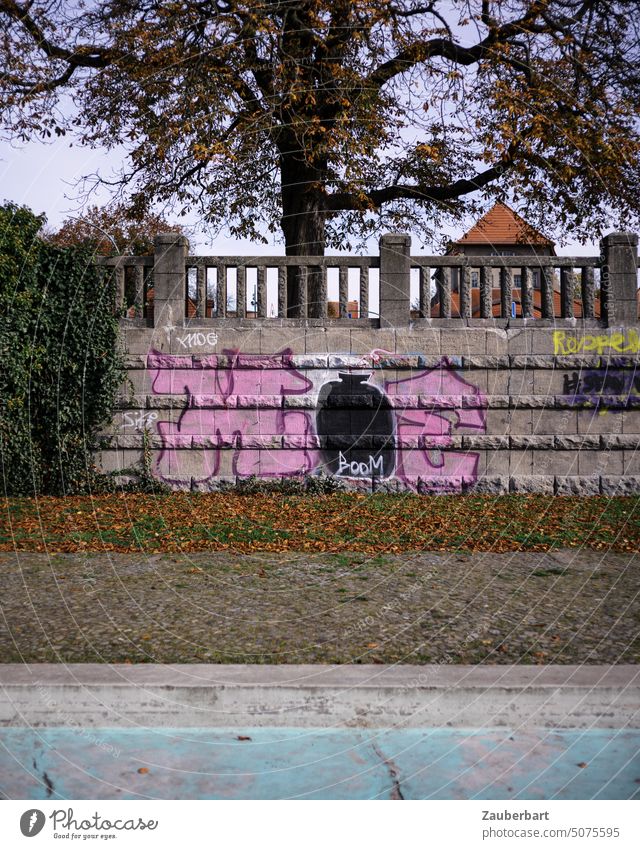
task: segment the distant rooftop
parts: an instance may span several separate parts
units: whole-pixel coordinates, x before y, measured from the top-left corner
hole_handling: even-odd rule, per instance
[[[554,248],[554,242],[535,229],[504,203],[497,202],[471,229],[458,240],[453,242],[451,246],[472,245],[513,246],[541,246]]]

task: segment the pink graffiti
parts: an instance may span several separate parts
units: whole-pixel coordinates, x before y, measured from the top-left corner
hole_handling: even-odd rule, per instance
[[[248,355],[236,350],[193,358],[150,352],[146,365],[152,373],[152,391],[157,395],[179,396],[184,403],[169,402],[166,419],[156,422],[161,445],[154,468],[157,475],[171,484],[191,477],[200,485],[218,476],[261,477],[291,476],[310,473],[323,466],[312,410],[287,405],[286,398],[314,392],[313,382],[293,365],[291,348],[274,355]],[[476,387],[462,379],[445,357],[436,367],[384,384],[384,390],[394,411],[396,455],[395,476],[410,488],[457,489],[477,479],[479,454],[453,450],[453,431],[463,428],[484,432],[486,428],[486,400]],[[391,353],[375,351],[370,355],[374,362],[382,355],[398,357]]]
[[[447,485],[458,488],[465,482],[471,483],[477,479],[479,456],[476,452],[443,451],[453,445],[452,431],[462,427],[484,432],[486,428],[486,400],[476,387],[462,379],[445,358],[437,367],[403,379],[385,382],[385,390],[395,408],[396,418],[397,462],[396,475],[412,488],[417,486],[419,480],[438,489],[440,483],[439,478],[446,478]]]
[[[268,477],[297,475],[311,472],[318,464],[319,457],[312,419],[308,410],[282,409],[282,399],[287,396],[305,394],[313,383],[291,364],[291,349],[273,356],[243,355],[237,350],[225,350],[222,355],[205,356],[195,360],[152,352],[147,359],[147,368],[155,370],[151,387],[155,394],[179,395],[185,397],[182,411],[173,411],[171,419],[157,422],[162,445],[156,463],[156,472],[166,482],[174,482],[189,476],[201,484],[219,475]],[[223,449],[232,449],[230,467],[222,468]],[[255,396],[260,396],[259,407]]]

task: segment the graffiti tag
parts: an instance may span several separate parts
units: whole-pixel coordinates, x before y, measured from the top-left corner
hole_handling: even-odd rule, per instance
[[[339,453],[339,462],[337,472],[338,475],[349,475],[355,477],[372,477],[374,474],[383,475],[383,457],[378,455],[377,459],[370,455],[367,462],[351,461],[350,463],[345,457],[341,450]]]
[[[158,414],[154,412],[141,412],[125,411],[123,417],[123,427],[131,427],[141,431],[150,426],[158,419]]]
[[[177,339],[184,349],[188,349],[192,347],[208,345],[211,346],[215,346],[218,340],[218,335],[214,332],[210,332],[206,334],[202,332],[193,332],[182,336],[178,336]]]
[[[630,329],[626,333],[616,332],[609,335],[605,334],[597,335],[585,335],[581,337],[572,337],[562,330],[557,330],[553,333],[554,355],[560,355],[590,353],[602,354],[606,351],[633,354],[640,352],[640,337],[636,330]]]
[[[587,404],[596,407],[600,406],[604,408],[610,407],[614,411],[620,411],[635,401],[640,400],[640,373],[630,369],[590,369],[579,374],[575,372],[564,376],[564,394],[572,397],[571,401],[577,405]]]

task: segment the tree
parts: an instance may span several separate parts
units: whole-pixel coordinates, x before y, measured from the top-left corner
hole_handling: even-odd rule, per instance
[[[153,253],[155,236],[159,233],[172,231],[184,233],[184,228],[174,224],[169,224],[163,217],[152,212],[145,212],[140,219],[131,220],[123,204],[106,207],[91,206],[80,216],[67,217],[58,231],[45,231],[41,234],[45,241],[60,247],[82,246],[101,256],[118,255],[141,255]]]
[[[276,0],[259,4],[234,0],[98,0],[88,3],[0,0],[1,55],[5,69],[0,85],[0,110],[9,133],[22,139],[74,132],[85,145],[125,146],[129,159],[118,181],[138,216],[155,200],[176,201],[182,213],[197,209],[212,226],[229,226],[233,235],[261,239],[261,226],[282,230],[288,254],[315,255],[383,227],[426,229],[496,198],[507,197],[535,222],[556,223],[583,238],[610,224],[612,214],[628,226],[640,212],[640,89],[637,3],[633,0],[452,0],[448,2],[409,0]]]

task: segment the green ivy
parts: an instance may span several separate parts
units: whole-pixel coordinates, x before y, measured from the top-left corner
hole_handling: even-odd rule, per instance
[[[97,447],[96,434],[111,418],[117,394],[125,376],[123,359],[119,344],[118,320],[113,311],[114,297],[113,283],[100,279],[89,250],[82,248],[56,248],[37,237],[45,218],[8,202],[0,209],[0,437],[0,472],[5,495],[66,494],[90,491],[98,481],[93,456]]]

